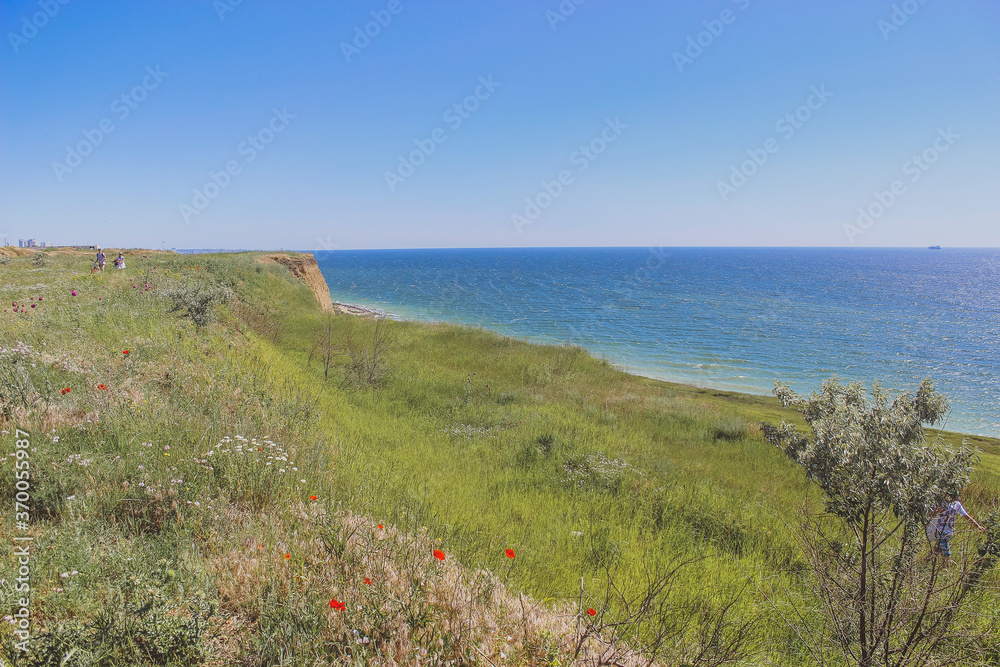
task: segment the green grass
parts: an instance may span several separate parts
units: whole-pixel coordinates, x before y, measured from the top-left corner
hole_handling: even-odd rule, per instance
[[[32,434],[33,632],[41,649],[23,664],[59,664],[72,645],[79,647],[65,664],[199,664],[209,659],[247,664],[312,664],[348,658],[361,665],[375,657],[404,664],[426,655],[463,662],[486,655],[496,662],[541,664],[557,655],[566,661],[576,621],[560,624],[560,605],[570,601],[572,619],[584,583],[584,606],[620,614],[622,605],[604,595],[609,573],[628,591],[641,591],[644,577],[687,558],[666,598],[680,619],[674,660],[688,656],[721,607],[735,597],[734,617],[755,620],[753,665],[766,658],[782,664],[807,663],[758,589],[765,584],[807,596],[792,528],[802,507],[821,501],[798,468],[759,435],[758,421],[800,421],[774,399],[691,387],[632,376],[576,347],[531,345],[479,329],[391,321],[390,374],[378,390],[341,388],[340,374],[325,383],[321,365],[307,362],[323,317],[310,290],[281,266],[258,261],[260,253],[202,256],[132,253],[127,271],[91,276],[85,255],[50,252],[39,266],[31,257],[13,258],[1,266],[0,304],[35,303],[30,313],[2,313],[0,346],[28,345],[31,353],[3,352],[4,369],[22,369],[36,391],[31,409],[12,404],[16,426]],[[169,289],[194,280],[230,285],[238,300],[218,308],[218,321],[201,328],[170,310]],[[966,503],[977,517],[996,506],[1000,484],[1000,442],[970,437],[982,455]],[[517,604],[495,592],[508,589],[527,593],[549,625],[515,621]],[[336,315],[336,338],[372,336],[374,321]],[[13,459],[0,466],[0,497],[13,509]],[[326,604],[334,597],[362,606],[339,613]],[[0,531],[14,535],[13,512],[3,509]],[[505,644],[493,629],[510,627],[516,637]],[[0,585],[3,607],[12,608],[14,593]],[[433,546],[449,554],[443,565],[429,555]],[[946,445],[961,444],[961,434],[941,433]],[[12,582],[11,559],[5,559],[0,577]],[[5,456],[14,450],[11,433],[2,436]],[[363,584],[363,572],[378,573],[375,584]],[[9,625],[0,636],[10,648]]]

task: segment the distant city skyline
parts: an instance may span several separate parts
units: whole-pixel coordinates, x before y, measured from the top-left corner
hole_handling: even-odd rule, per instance
[[[34,0],[0,5],[4,40],[0,62],[0,227],[8,240],[36,238],[55,244],[155,248],[280,248],[309,250],[374,248],[672,246],[999,247],[994,160],[1000,150],[1000,32],[1000,5],[974,0],[943,4],[916,0],[851,0],[828,6],[729,0],[684,5],[566,0],[463,4],[401,0],[273,5],[217,0],[166,5],[41,2]]]

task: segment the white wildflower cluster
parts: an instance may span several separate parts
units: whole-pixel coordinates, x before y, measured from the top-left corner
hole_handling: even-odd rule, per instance
[[[438,430],[439,433],[447,433],[451,435],[462,436],[470,439],[477,437],[496,438],[498,432],[511,428],[513,424],[505,424],[489,427],[477,427],[469,424],[462,423],[458,425],[454,425]]]
[[[155,499],[172,498],[188,506],[200,508],[203,502],[208,503],[213,498],[190,494],[192,482],[176,465],[158,468],[163,464],[155,461],[147,461],[153,470],[160,469],[169,475],[169,479],[158,481],[144,463],[137,463],[133,480],[136,488],[141,489],[146,496]],[[163,457],[169,456],[171,452],[170,444],[160,447],[148,442],[141,442],[139,456],[157,456],[156,451]],[[208,461],[192,456],[191,463],[204,470],[211,471],[213,467],[205,465]],[[184,458],[178,458],[177,464],[191,472],[191,467]],[[208,509],[212,508],[212,504],[207,504]],[[165,458],[161,461],[166,462],[170,460]]]
[[[295,472],[300,471],[289,452],[268,437],[259,440],[238,435],[231,438],[226,436],[220,440],[216,447],[205,454],[203,459],[194,459],[205,464],[211,460],[216,460],[223,455],[234,457],[239,461],[246,464],[255,463],[263,463],[265,467],[272,467],[280,474],[286,474],[290,471]],[[299,483],[305,483],[304,479]]]
[[[619,459],[609,459],[601,451],[584,456],[570,458],[563,463],[563,477],[561,481],[565,484],[575,488],[587,488],[609,490],[615,490],[626,477],[631,475],[642,476],[641,472]]]
[[[93,463],[93,459],[83,459],[81,454],[70,455],[67,459],[67,464],[73,464],[74,462],[79,466],[85,467],[89,467]]]

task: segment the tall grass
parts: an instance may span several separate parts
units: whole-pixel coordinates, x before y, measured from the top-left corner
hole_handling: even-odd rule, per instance
[[[801,505],[819,500],[794,466],[759,436],[757,421],[795,418],[772,400],[703,390],[631,376],[575,347],[530,345],[479,329],[392,321],[385,379],[373,387],[340,388],[309,355],[322,318],[307,287],[254,253],[196,257],[159,253],[130,257],[128,270],[90,277],[85,256],[51,253],[41,265],[22,257],[4,263],[0,303],[36,303],[31,313],[6,313],[0,323],[1,364],[24,371],[31,400],[9,399],[13,423],[33,434],[34,627],[41,649],[16,664],[193,664],[216,658],[243,664],[314,664],[337,660],[399,664],[422,662],[549,664],[568,661],[583,636],[597,652],[595,624],[623,617],[623,601],[646,590],[652,574],[687,560],[658,598],[680,628],[665,661],[687,659],[716,626],[723,608],[731,619],[754,619],[751,663],[806,664],[774,609],[764,604],[764,586],[806,596],[799,573],[802,563],[791,529]],[[980,439],[983,460],[970,509],[981,514],[997,499],[999,463],[995,442]],[[199,326],[172,308],[195,282],[226,293]],[[376,322],[335,316],[335,336],[364,341]],[[0,499],[13,498],[11,459],[0,467]],[[627,636],[639,647],[652,630],[638,624]],[[0,529],[13,533],[11,512],[3,512]],[[5,607],[13,600],[9,584],[0,585]],[[9,650],[12,637],[4,624],[0,637]],[[443,564],[431,555],[436,548],[448,554]],[[625,597],[606,594],[612,581]],[[0,577],[12,581],[9,561]]]

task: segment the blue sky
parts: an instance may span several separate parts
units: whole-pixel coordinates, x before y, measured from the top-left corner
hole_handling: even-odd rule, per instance
[[[996,179],[1000,140],[1000,4],[986,0],[846,0],[835,3],[747,0],[672,2],[590,0],[277,2],[222,0],[128,3],[40,0],[0,3],[0,237],[137,247],[328,248],[531,246],[755,245],[770,246],[1000,246]]]

